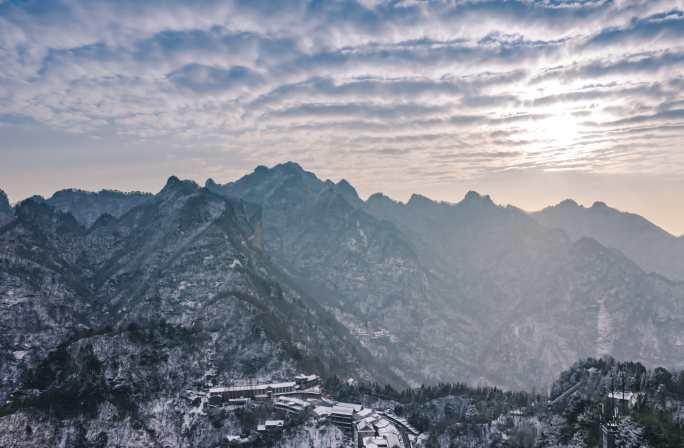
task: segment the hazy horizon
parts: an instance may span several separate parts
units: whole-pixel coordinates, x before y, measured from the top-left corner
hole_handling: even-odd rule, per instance
[[[67,187],[155,190],[169,174],[196,179],[233,180],[258,165],[294,160],[325,178],[348,178],[364,196],[379,190],[402,201],[415,192],[440,200],[457,201],[470,188],[490,194],[498,201],[534,211],[569,197],[588,205],[597,200],[642,215],[675,235],[684,234],[684,39],[684,13],[681,1],[539,1],[385,2],[372,0],[336,2],[291,1],[282,7],[266,2],[206,2],[190,5],[183,2],[21,2],[0,0],[0,158],[0,184],[14,200]]]
[[[664,187],[662,192],[654,197],[646,187],[639,194],[621,195],[614,184],[619,182],[622,189],[628,189],[640,180],[618,175],[613,178],[613,188],[603,191],[597,188],[607,178],[588,174],[571,176],[582,180],[567,179],[570,175],[538,173],[528,176],[525,182],[511,182],[507,179],[494,177],[474,182],[454,180],[454,188],[446,192],[426,187],[422,190],[400,189],[401,185],[386,184],[387,190],[375,188],[372,182],[360,184],[353,174],[341,175],[325,170],[312,170],[305,164],[300,164],[305,170],[314,172],[319,177],[337,182],[345,178],[355,187],[360,197],[365,200],[374,193],[382,193],[396,201],[407,202],[412,194],[419,194],[435,200],[453,203],[459,202],[471,190],[491,197],[494,202],[500,205],[513,205],[529,212],[534,212],[570,199],[585,207],[591,207],[594,202],[602,202],[621,211],[638,214],[675,236],[684,236],[684,224],[679,220],[678,209],[673,206],[669,211],[667,202],[675,203],[678,189],[684,181],[672,179],[673,188]],[[155,193],[162,189],[169,176],[175,175],[182,179],[190,179],[201,185],[210,178],[221,184],[234,181],[253,171],[256,165],[243,171],[234,170],[235,174],[222,177],[219,172],[211,174],[174,172],[129,179],[125,178],[109,183],[86,176],[81,184],[78,180],[58,182],[51,179],[38,188],[31,179],[19,179],[19,188],[14,189],[6,185],[0,185],[0,189],[6,192],[11,203],[15,204],[33,195],[49,197],[57,191],[70,188],[92,191],[111,189],[127,192],[136,191]],[[555,176],[559,182],[555,185],[548,183],[548,176]],[[653,179],[651,181],[666,185],[668,179]],[[664,210],[672,213],[657,213]],[[321,175],[328,171],[328,176]]]

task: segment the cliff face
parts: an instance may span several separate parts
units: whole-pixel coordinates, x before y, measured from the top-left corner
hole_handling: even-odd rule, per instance
[[[235,182],[221,185],[209,181],[206,186],[221,195],[253,202],[262,208],[264,251],[343,322],[380,359],[410,383],[445,381],[487,382],[510,387],[547,387],[558,372],[580,357],[606,354],[681,367],[682,346],[676,327],[684,322],[681,304],[684,297],[683,285],[649,274],[620,253],[590,239],[574,240],[561,230],[541,224],[521,209],[497,206],[490,197],[471,191],[457,204],[439,203],[416,194],[404,205],[377,193],[361,204],[349,183],[322,181],[296,164],[288,163],[269,168],[261,167]],[[378,329],[388,330],[383,337],[372,337]]]
[[[478,332],[471,317],[445,302],[441,283],[435,283],[434,275],[423,266],[417,256],[414,243],[393,224],[367,213],[352,187],[346,182],[335,183],[321,180],[292,162],[271,168],[261,167],[238,181],[220,186],[208,181],[207,186],[221,195],[255,203],[261,208],[264,251],[296,281],[349,329],[357,334],[368,334],[359,338],[378,360],[412,384],[449,378],[468,378],[472,376],[471,363],[474,358],[468,338]],[[372,335],[381,331],[379,338]]]
[[[182,397],[185,391],[248,376],[286,377],[302,370],[344,374],[372,380],[400,381],[372,358],[364,348],[316,302],[301,292],[261,253],[257,236],[258,225],[240,201],[232,201],[211,193],[190,182],[171,178],[164,189],[151,200],[117,218],[105,214],[86,231],[71,214],[62,212],[42,201],[30,199],[17,206],[17,217],[0,233],[0,294],[3,311],[0,321],[1,371],[0,402],[5,403],[0,421],[6,446],[35,446],[37,440],[54,447],[65,440],[74,446],[211,446],[235,428],[215,429],[209,419]]]
[[[622,253],[589,238],[571,238],[563,231],[545,226],[517,208],[497,206],[490,197],[471,192],[458,204],[438,203],[416,194],[406,205],[376,194],[363,203],[349,183],[324,181],[293,163],[260,169],[236,182],[220,185],[208,181],[205,188],[172,176],[162,191],[116,216],[98,207],[83,213],[95,218],[91,225],[37,197],[18,203],[0,231],[0,400],[0,445],[34,446],[38,436],[48,446],[66,441],[76,446],[212,446],[224,436],[246,429],[234,417],[213,415],[186,397],[186,392],[249,377],[285,378],[300,370],[398,385],[445,381],[482,382],[513,388],[546,388],[556,374],[579,358],[607,354],[652,365],[684,368],[684,285],[644,271]],[[293,441],[315,440],[334,446],[337,435],[325,438],[304,430],[292,433]]]

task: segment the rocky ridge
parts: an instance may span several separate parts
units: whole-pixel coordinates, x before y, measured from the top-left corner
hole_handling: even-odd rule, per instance
[[[54,445],[58,436],[74,446],[93,444],[139,446],[201,446],[215,444],[228,429],[218,432],[205,417],[194,415],[182,395],[185,390],[216,383],[225,384],[246,376],[282,377],[301,370],[348,374],[369,380],[383,378],[401,385],[402,381],[381,365],[332,316],[298,288],[260,252],[259,220],[242,201],[229,200],[173,176],[156,196],[119,217],[103,214],[87,229],[71,215],[33,197],[16,206],[16,218],[0,232],[0,292],[2,311],[0,336],[2,424],[18,440],[36,441],[15,429],[34,426],[39,418],[46,445]]]

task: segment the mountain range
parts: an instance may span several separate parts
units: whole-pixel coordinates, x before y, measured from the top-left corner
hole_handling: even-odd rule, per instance
[[[377,360],[315,299],[305,294],[261,251],[260,220],[248,203],[219,196],[192,182],[171,177],[164,188],[141,203],[135,195],[120,196],[121,201],[135,203],[118,217],[105,212],[86,227],[99,196],[93,194],[88,201],[67,200],[59,204],[82,209],[65,211],[40,198],[29,198],[14,207],[11,220],[0,229],[0,358],[0,403],[5,403],[0,414],[30,420],[31,413],[42,411],[61,420],[82,414],[108,428],[137,428],[136,436],[157,440],[179,436],[197,438],[197,444],[213,443],[202,438],[221,436],[177,419],[149,429],[147,416],[159,412],[178,412],[188,406],[178,395],[187,389],[231,382],[246,377],[287,377],[303,370],[351,375],[359,379],[385,378],[394,385],[403,382]],[[14,430],[18,422],[5,421]],[[116,205],[117,213],[127,207]]]
[[[682,241],[636,215],[619,212],[599,202],[587,209],[570,200],[535,213],[497,204],[488,196],[470,192],[458,203],[443,203],[415,194],[405,204],[378,193],[363,201],[349,182],[322,180],[291,161],[270,168],[261,166],[239,180],[221,184],[209,178],[203,187],[171,176],[160,193],[64,190],[47,199],[32,197],[11,207],[4,193],[0,195],[0,344],[2,352],[0,399],[35,406],[50,400],[45,394],[88,386],[88,395],[112,400],[121,390],[150,407],[174,390],[209,381],[224,383],[243,376],[276,376],[304,370],[339,374],[400,386],[451,381],[492,384],[510,388],[547,388],[558,373],[579,358],[606,354],[647,364],[684,368],[684,252]],[[83,362],[92,362],[99,367],[84,379]]]
[[[566,200],[556,205],[533,214],[535,219],[546,226],[562,229],[571,239],[576,240],[583,237],[590,237],[609,247],[618,249],[648,272],[658,273],[674,280],[684,281],[684,238],[672,235],[639,215],[620,211],[610,207],[602,202],[596,202],[590,207],[584,207],[571,200]]]

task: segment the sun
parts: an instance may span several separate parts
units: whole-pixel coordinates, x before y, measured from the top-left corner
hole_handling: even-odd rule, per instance
[[[552,116],[540,121],[539,124],[538,133],[542,140],[559,145],[568,145],[574,143],[577,138],[578,134],[576,119],[569,114],[561,114]]]

